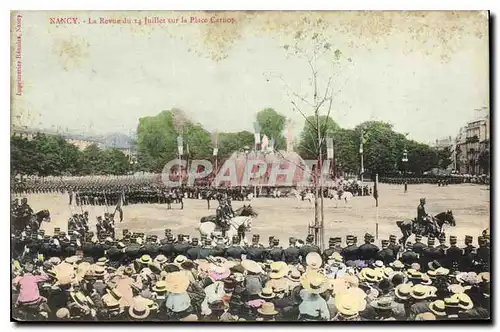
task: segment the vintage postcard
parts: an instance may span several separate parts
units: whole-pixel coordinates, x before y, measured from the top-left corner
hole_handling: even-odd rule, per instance
[[[12,11],[11,16],[11,316],[13,321],[134,321],[138,322],[341,321],[490,320],[490,150],[489,13],[484,11],[273,11]]]

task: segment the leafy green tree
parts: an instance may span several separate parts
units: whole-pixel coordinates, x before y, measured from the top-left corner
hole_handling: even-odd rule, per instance
[[[226,158],[230,156],[233,152],[242,150],[246,146],[252,148],[254,144],[254,134],[248,131],[242,131],[238,132],[232,133],[227,133],[223,132],[218,134],[218,145],[219,149],[218,158]]]
[[[103,160],[103,165],[104,169],[102,170],[105,174],[122,175],[126,174],[129,169],[129,160],[127,156],[123,152],[115,148],[111,148],[113,149],[108,149],[101,152]]]
[[[317,159],[318,153],[318,145],[317,136],[318,138],[317,128],[320,127],[321,137],[335,137],[340,129],[340,126],[330,117],[323,115],[321,116],[311,116],[307,117],[302,131],[300,135],[300,140],[298,148],[300,155],[305,159]],[[322,143],[322,153],[325,154],[326,145]]]
[[[104,155],[100,148],[95,144],[87,146],[83,151],[82,158],[82,170],[83,174],[88,175],[92,175],[105,174],[105,168]]]
[[[444,149],[441,149],[437,151],[439,161],[438,162],[440,168],[443,169],[447,169],[450,164],[452,163],[451,156],[452,155],[451,150],[449,147],[445,147]]]
[[[271,108],[266,108],[257,113],[256,120],[259,126],[260,132],[262,135],[266,135],[269,139],[274,138],[275,140],[275,149],[286,149],[286,143],[285,138],[283,134],[286,122],[286,117],[278,112]]]

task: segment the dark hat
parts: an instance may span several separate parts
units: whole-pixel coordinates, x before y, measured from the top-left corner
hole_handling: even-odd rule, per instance
[[[260,235],[258,234],[254,234],[252,238],[255,239],[260,239]]]
[[[237,236],[233,236],[232,241],[234,243],[239,243],[239,237]]]
[[[211,239],[206,238],[205,240],[204,238],[204,244],[207,245],[211,245],[212,243]]]
[[[205,234],[201,234],[200,239],[203,240],[207,238],[207,235]]]
[[[272,241],[274,238],[274,236],[269,236],[269,241]]]
[[[471,235],[466,235],[465,238],[465,240],[471,240],[472,242],[473,238]]]
[[[430,244],[434,244],[435,242],[435,238],[429,237],[427,243]]]
[[[194,244],[198,243],[198,238],[194,237],[193,239],[192,237],[192,243]]]
[[[335,243],[341,243],[342,241],[341,237],[334,237],[333,239]]]
[[[457,237],[455,236],[450,236],[449,241],[450,239],[450,243],[457,243]]]
[[[330,237],[329,239],[329,243],[335,243],[336,239],[335,241],[335,238]]]
[[[347,235],[346,238],[347,241],[351,241],[354,240],[354,236],[352,235]]]
[[[367,233],[365,233],[364,238],[366,240],[371,240],[373,237],[371,234]]]
[[[55,227],[54,230],[54,234],[58,234],[59,233],[61,229],[59,227]]]
[[[123,229],[122,232],[123,236],[124,235],[129,233],[129,230],[127,229]]]
[[[225,290],[226,289],[233,289],[235,288],[237,283],[235,279],[231,277],[230,277],[223,280]]]
[[[438,239],[446,239],[446,235],[443,233],[441,233],[438,237]]]
[[[357,236],[354,236],[352,240],[352,241],[356,243],[357,241]]]
[[[294,237],[290,237],[289,239],[289,243],[294,244],[296,243],[297,239]]]
[[[45,230],[41,229],[40,230],[39,228],[38,233],[43,236],[45,234]]]
[[[306,238],[306,240],[313,240],[314,239],[314,235],[312,234],[308,234]]]
[[[415,236],[416,241],[417,240],[421,240],[422,239],[422,235],[418,234]]]
[[[183,236],[184,238],[183,234],[178,234],[177,238],[179,242],[180,241],[183,241]]]
[[[485,237],[481,236],[478,237],[478,242],[479,244],[483,244],[487,243],[487,239]]]
[[[164,232],[166,234],[170,234],[171,233],[171,229],[165,229]]]
[[[396,235],[390,235],[389,238],[389,240],[396,240],[397,239]]]

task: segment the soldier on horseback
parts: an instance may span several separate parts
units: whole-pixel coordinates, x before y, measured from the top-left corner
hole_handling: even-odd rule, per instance
[[[235,215],[235,214],[231,206],[230,201],[227,197],[228,196],[221,198],[219,201],[219,205],[216,211],[216,219],[219,224],[222,228],[223,236],[225,236],[225,232],[229,229],[229,222]]]
[[[423,235],[431,233],[433,229],[437,229],[437,226],[435,222],[434,218],[426,213],[425,209],[425,205],[426,201],[425,198],[420,198],[420,203],[417,209],[417,218],[416,220],[418,225],[421,225],[423,229],[425,234],[423,234]]]

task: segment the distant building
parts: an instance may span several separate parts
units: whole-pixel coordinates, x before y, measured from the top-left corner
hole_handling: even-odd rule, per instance
[[[448,136],[448,137],[440,139],[436,139],[432,146],[437,149],[440,150],[447,148],[451,148],[452,147],[454,142],[453,141],[451,136]]]
[[[490,149],[490,132],[489,128],[490,124],[489,119],[489,114],[486,112],[484,107],[475,111],[480,111],[481,115],[480,118],[470,122],[460,130],[455,141],[453,152],[454,169],[464,174],[478,175],[489,172],[489,169],[485,169],[481,165],[480,158],[482,153],[484,153]]]

